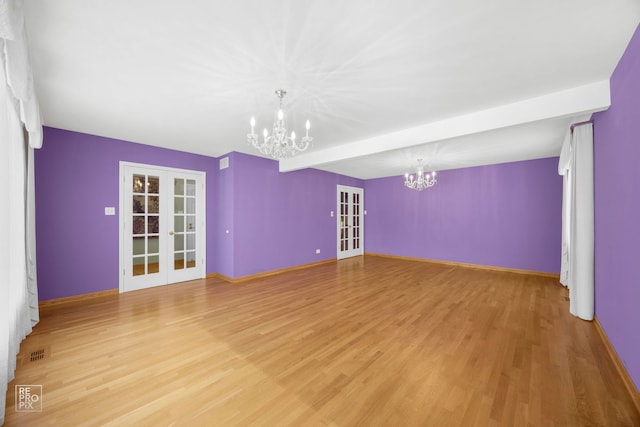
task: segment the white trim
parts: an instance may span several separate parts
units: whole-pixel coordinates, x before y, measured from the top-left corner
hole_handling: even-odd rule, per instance
[[[124,292],[124,271],[125,267],[124,252],[124,231],[125,219],[123,214],[123,210],[125,205],[125,190],[123,185],[125,178],[125,169],[129,167],[133,168],[164,172],[174,174],[188,174],[201,176],[202,182],[202,219],[201,223],[202,231],[202,244],[201,257],[203,261],[200,267],[200,278],[206,278],[206,265],[207,259],[206,250],[207,234],[206,227],[207,223],[206,216],[206,171],[193,170],[137,163],[125,161],[119,161],[119,178],[118,229],[119,260],[118,271],[118,286],[120,294]]]
[[[364,188],[341,185],[336,185],[336,192],[336,255],[337,259],[341,259],[356,256],[362,256],[364,253],[364,229],[365,225],[364,206]],[[341,232],[340,221],[341,212],[340,214],[340,195],[341,191],[346,191],[351,194],[356,193],[360,194],[360,205],[359,224],[360,232],[359,239],[360,247],[356,250],[341,251],[340,245],[341,241],[340,230]]]

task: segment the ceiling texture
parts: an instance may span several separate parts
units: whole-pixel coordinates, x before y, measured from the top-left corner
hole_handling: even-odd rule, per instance
[[[640,0],[485,0],[237,0],[233,1],[191,0],[25,0],[24,6],[35,84],[44,122],[48,126],[217,157],[233,151],[259,155],[247,142],[250,116],[256,117],[258,131],[264,127],[271,128],[278,103],[274,90],[282,88],[289,92],[283,101],[289,128],[301,136],[306,118],[312,122],[313,145],[307,152],[280,162],[281,172],[310,167],[364,179],[400,175],[415,168],[417,158],[424,158],[429,169],[439,170],[557,156],[570,124],[590,118],[592,112],[606,109],[610,103],[608,80],[640,21]]]

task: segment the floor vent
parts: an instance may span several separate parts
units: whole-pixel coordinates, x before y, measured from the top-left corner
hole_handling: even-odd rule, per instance
[[[45,358],[45,351],[44,349],[40,349],[30,353],[29,359],[29,363],[34,362],[41,360]]]

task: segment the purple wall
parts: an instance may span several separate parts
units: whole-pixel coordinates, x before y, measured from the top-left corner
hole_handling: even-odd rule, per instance
[[[595,193],[595,305],[596,315],[612,344],[621,358],[636,386],[640,388],[640,309],[640,283],[638,271],[640,232],[640,171],[638,160],[640,156],[640,133],[637,128],[640,118],[640,29],[639,25],[610,80],[612,105],[608,110],[594,115]]]
[[[365,251],[545,271],[558,272],[559,254],[561,181],[556,171],[557,159],[549,159],[441,172],[439,185],[421,194],[403,188],[399,177],[365,181],[312,169],[279,174],[277,161],[234,152],[229,154],[229,169],[218,170],[218,159],[45,127],[44,148],[36,152],[36,186],[39,292],[42,300],[118,288],[118,216],[104,216],[104,206],[118,206],[118,173],[120,160],[203,171],[207,172],[207,273],[217,272],[233,278],[329,259],[336,258],[336,218],[329,215],[336,210],[336,184],[365,187]]]
[[[218,170],[219,159],[52,128],[45,128],[43,149],[36,151],[35,163],[36,179],[36,223],[40,301],[118,288],[118,216],[104,216],[104,206],[118,207],[119,193],[119,160],[202,171],[207,172],[207,273],[217,272],[232,278],[304,264],[336,257],[335,220],[328,215],[336,206],[336,184],[363,186],[363,181],[312,169],[283,174],[279,173],[277,162],[236,152],[228,154],[230,165],[229,169]]]
[[[403,176],[368,180],[365,184],[365,205],[368,212],[365,228],[365,247],[367,252],[468,263],[558,273],[560,268],[562,180],[557,171],[557,158],[536,160],[444,171],[438,173],[438,185],[421,192],[402,187]]]
[[[215,232],[216,239],[214,245],[217,262],[215,272],[222,274],[228,277],[234,277],[234,245],[233,236],[230,231],[234,229],[234,199],[235,187],[233,177],[233,170],[230,166],[229,168],[218,171],[217,191],[214,196],[216,213]],[[233,165],[236,153],[231,153],[221,157],[228,157],[229,161],[229,165]],[[225,232],[229,229],[229,233]]]
[[[207,224],[215,223],[215,194],[217,171],[217,160],[213,158],[68,131],[45,127],[43,148],[35,151],[37,257],[40,300],[45,300],[117,288],[119,264],[118,211],[115,216],[104,216],[104,207],[119,207],[119,160],[202,171],[207,172]],[[207,258],[207,272],[217,271],[216,256]],[[207,229],[207,247],[214,247],[214,228]]]
[[[224,171],[233,174],[234,195],[233,214],[233,224],[227,227],[231,235],[226,244],[233,244],[234,263],[232,278],[329,259],[336,259],[336,217],[331,217],[330,212],[336,210],[336,184],[364,187],[362,180],[311,169],[280,174],[277,161],[232,152],[229,169]],[[320,248],[320,255],[314,252]]]

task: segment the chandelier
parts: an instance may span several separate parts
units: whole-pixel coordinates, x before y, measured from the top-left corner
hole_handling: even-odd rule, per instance
[[[275,116],[272,133],[270,136],[266,127],[263,132],[263,137],[262,141],[254,131],[256,122],[253,116],[250,121],[251,129],[251,133],[247,134],[248,142],[262,153],[278,160],[294,156],[298,152],[305,151],[309,146],[313,138],[309,136],[310,122],[306,120],[306,135],[297,142],[295,132],[291,131],[291,135],[287,135],[285,116],[282,106],[282,99],[286,95],[286,91],[278,88],[275,92],[280,101],[279,108]]]
[[[424,168],[422,163],[422,159],[418,159],[418,163],[417,170],[415,176],[406,172],[405,177],[404,185],[409,188],[419,191],[432,187],[437,183],[435,171],[431,172],[424,173]]]

